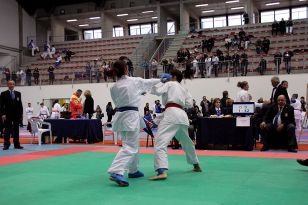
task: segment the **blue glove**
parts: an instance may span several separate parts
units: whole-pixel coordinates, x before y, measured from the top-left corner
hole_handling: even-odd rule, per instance
[[[172,80],[170,75],[167,73],[163,73],[163,74],[160,79],[161,82],[164,83],[165,83]]]

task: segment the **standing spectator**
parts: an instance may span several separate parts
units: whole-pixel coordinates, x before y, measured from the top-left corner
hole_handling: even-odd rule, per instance
[[[48,69],[49,77],[49,85],[53,85],[55,77],[54,72],[54,67],[50,66]]]
[[[203,98],[201,102],[200,103],[202,113],[203,117],[206,117],[208,114],[209,109],[210,105],[210,103],[207,99],[206,96],[203,96]]]
[[[212,69],[212,57],[210,56],[209,55],[205,61],[206,70],[206,74],[209,79],[210,78]]]
[[[109,65],[104,61],[102,65],[102,66],[104,77],[105,82],[107,82],[108,78],[108,73],[110,72]]]
[[[215,75],[215,77],[218,77],[218,71],[219,59],[217,55],[218,54],[214,54],[213,59],[212,57],[212,62]]]
[[[151,67],[152,75],[153,78],[157,78],[158,76],[157,75],[158,63],[156,59],[154,58],[151,63]]]
[[[283,59],[285,63],[285,68],[288,74],[290,74],[291,70],[291,59],[293,56],[293,52],[291,51],[285,51],[283,55]]]
[[[12,81],[17,82],[17,75],[15,71],[13,71],[11,75],[11,80],[14,80]]]
[[[131,60],[127,58],[128,73],[129,76],[134,77],[134,69],[133,64]]]
[[[243,17],[244,21],[243,19],[245,25],[249,24],[249,17],[248,13],[244,12]]]
[[[255,44],[256,48],[256,53],[259,54],[261,53],[262,49],[262,40],[260,39],[258,39]]]
[[[26,72],[26,79],[28,86],[31,86],[31,82],[32,72],[30,68],[31,67],[27,67]]]
[[[264,38],[262,42],[262,49],[267,55],[270,47],[270,40],[265,37]]]
[[[39,49],[35,44],[33,40],[31,40],[28,45],[28,49],[32,50],[31,51],[32,58],[33,57],[34,57],[36,52],[39,52]]]
[[[168,69],[168,60],[167,59],[163,59],[162,62],[163,68],[163,72],[166,73],[167,73]],[[181,51],[178,51],[178,55],[180,55]],[[181,63],[179,60],[179,59],[178,57],[178,62]]]
[[[56,58],[55,65],[54,63],[55,68],[59,68],[59,66],[60,66],[62,61],[62,57],[60,53],[58,53]]]
[[[286,33],[291,34],[293,33],[293,22],[290,17],[289,19],[286,23]]]
[[[174,64],[172,59],[169,59],[168,69],[167,70],[168,72],[166,73],[170,73],[174,68]]]
[[[5,131],[4,136],[4,146],[3,150],[8,150],[10,146],[10,137],[12,134],[15,149],[22,149],[24,148],[20,145],[19,138],[19,125],[21,121],[23,118],[23,108],[21,98],[21,93],[17,91],[14,90],[15,86],[15,82],[11,80],[7,82],[8,90],[1,93],[1,103],[0,107],[2,120],[4,124]]]
[[[93,115],[94,111],[94,101],[91,94],[90,90],[85,90],[84,95],[86,99],[85,100],[83,108],[83,114],[87,116],[88,118],[86,119],[91,119]]]
[[[279,23],[280,32],[283,36],[286,32],[286,23],[283,18],[282,18],[280,22]]]
[[[301,110],[302,112],[306,112],[306,105],[305,98],[303,96],[300,98],[301,106]]]
[[[243,53],[242,53],[240,57],[241,57],[241,76],[245,76],[247,75],[248,61],[248,56],[245,52]]]
[[[207,44],[206,47],[208,52],[212,52],[211,51],[215,44],[215,42],[214,38],[211,38],[207,40]]]
[[[198,64],[198,62],[196,58],[194,58],[192,62],[192,66],[193,64],[192,69],[194,73],[194,78],[197,78],[199,73]]]
[[[23,87],[25,85],[26,81],[26,73],[22,70],[24,69],[20,69],[19,76],[20,74],[20,83]]]
[[[8,82],[11,78],[10,68],[9,70],[9,68],[5,68],[5,69],[4,73],[6,77],[6,81]]]
[[[103,115],[102,110],[100,106],[98,105],[97,104],[96,111],[96,119],[97,119],[101,120],[102,118],[103,116],[104,118],[104,113]]]
[[[228,91],[223,91],[222,95],[224,96],[221,98],[221,104],[222,108],[226,107],[226,102],[229,98],[228,95]]]
[[[279,23],[275,20],[272,25],[272,34],[273,36],[275,32],[275,35],[277,35],[279,28]]]
[[[233,65],[233,77],[237,76],[238,71],[240,66],[240,57],[238,53],[236,51],[232,57]]]
[[[89,83],[92,83],[92,68],[89,60],[86,64],[85,69],[85,75],[87,79],[88,77]]]
[[[40,76],[38,68],[35,68],[33,72],[34,82],[37,86],[39,83],[39,74]]]
[[[274,55],[274,62],[276,67],[276,71],[278,75],[280,72],[280,68],[282,57],[282,56],[281,52],[277,51]]]
[[[247,81],[241,81],[243,82],[238,82],[237,87],[241,88],[242,89],[238,92],[236,97],[235,102],[248,102],[250,101],[250,97],[248,93],[249,86]]]
[[[109,102],[108,103],[106,106],[107,121],[107,122],[111,122],[112,121],[112,117],[114,114],[115,113],[113,107],[112,108],[112,104],[113,103]],[[109,127],[111,127],[110,124]]]
[[[260,75],[263,75],[267,68],[267,61],[262,57],[259,63],[259,70],[258,68]]]
[[[273,88],[273,90],[271,96],[271,104],[277,104],[277,99],[279,95],[284,95],[286,99],[286,102],[289,106],[290,102],[290,99],[287,90],[287,81],[282,81],[279,85],[279,81],[280,82],[278,77],[272,77],[271,81]]]
[[[96,81],[96,83],[99,83],[100,81],[100,77],[101,75],[100,71],[100,67],[98,63],[98,60],[96,59],[95,58],[93,68],[95,73]]]
[[[229,68],[232,63],[232,58],[229,54],[229,51],[226,56],[224,58],[224,62],[226,69],[226,70],[229,74]]]

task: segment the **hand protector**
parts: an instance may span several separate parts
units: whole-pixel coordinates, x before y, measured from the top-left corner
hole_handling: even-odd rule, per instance
[[[160,79],[161,82],[164,83],[165,83],[172,80],[170,75],[166,73],[163,73],[163,74]]]

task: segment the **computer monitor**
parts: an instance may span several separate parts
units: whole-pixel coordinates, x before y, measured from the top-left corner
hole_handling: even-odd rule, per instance
[[[235,102],[233,103],[233,107],[232,109],[233,115],[253,115],[255,110],[255,106],[254,102]]]

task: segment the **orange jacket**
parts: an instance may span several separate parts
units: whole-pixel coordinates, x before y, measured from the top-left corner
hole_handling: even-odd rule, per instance
[[[76,92],[75,94],[74,92],[70,99],[70,110],[72,113],[72,118],[75,118],[81,115],[82,115],[83,109],[82,105],[81,100],[78,96],[77,98]]]

